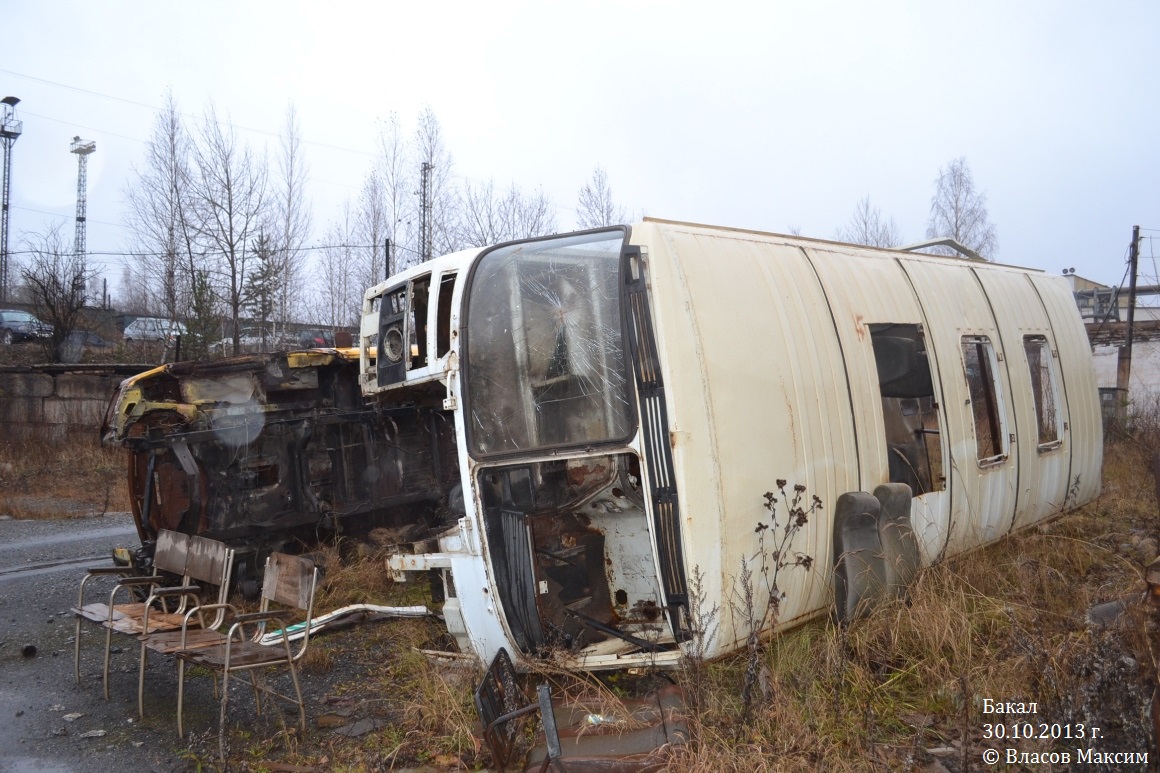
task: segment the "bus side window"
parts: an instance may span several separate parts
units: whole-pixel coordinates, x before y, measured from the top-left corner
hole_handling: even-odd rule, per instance
[[[964,369],[969,391],[974,421],[979,464],[994,464],[1006,459],[1006,440],[998,397],[997,358],[989,337],[984,335],[962,337]]]
[[[1029,369],[1037,418],[1037,443],[1039,451],[1046,451],[1058,448],[1061,444],[1060,433],[1059,403],[1057,395],[1054,354],[1045,336],[1041,335],[1029,335],[1024,337],[1024,347]]]
[[[454,272],[441,276],[437,305],[436,358],[442,358],[450,351],[451,331],[451,313],[452,309],[451,302],[456,275]]]
[[[890,482],[908,484],[916,496],[946,488],[943,472],[938,410],[924,339],[919,324],[891,324],[869,324],[881,395]]]
[[[411,290],[411,309],[412,315],[410,328],[410,359],[409,370],[421,367],[427,364],[428,301],[430,282],[430,275],[413,279]]]

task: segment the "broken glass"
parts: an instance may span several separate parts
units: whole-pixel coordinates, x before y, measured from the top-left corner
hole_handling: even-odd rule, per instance
[[[633,427],[627,386],[620,308],[620,257],[623,234],[620,230],[513,245],[485,254],[473,276],[468,305],[466,379],[471,448],[480,455],[603,442],[628,438]]]

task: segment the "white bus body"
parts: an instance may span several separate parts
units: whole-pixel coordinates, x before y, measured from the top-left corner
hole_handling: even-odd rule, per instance
[[[743,646],[750,624],[735,612],[742,566],[756,571],[764,496],[780,478],[823,504],[793,539],[792,552],[813,557],[813,567],[784,570],[778,628],[826,611],[833,602],[834,505],[841,495],[896,481],[914,490],[910,519],[924,565],[974,548],[1090,500],[1099,493],[1102,443],[1098,397],[1085,330],[1064,279],[1016,267],[762,233],[648,219],[632,226],[546,238],[447,255],[393,277],[366,292],[360,339],[362,393],[401,426],[409,421],[455,437],[456,458],[438,458],[438,479],[456,479],[410,547],[389,560],[395,572],[429,571],[446,587],[445,617],[461,646],[487,661],[503,646],[519,661],[552,652],[566,664],[586,669],[675,664],[694,638],[689,585],[699,575],[706,604],[719,606],[716,635],[700,644],[711,658]],[[767,588],[756,582],[759,608]]]

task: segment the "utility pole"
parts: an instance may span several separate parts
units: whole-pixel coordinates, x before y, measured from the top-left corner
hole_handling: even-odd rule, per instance
[[[1129,256],[1130,266],[1129,272],[1130,276],[1125,344],[1121,346],[1119,350],[1117,374],[1117,391],[1119,398],[1117,406],[1117,419],[1122,423],[1126,418],[1126,412],[1131,370],[1132,349],[1134,333],[1134,311],[1136,303],[1137,275],[1139,248],[1139,234],[1140,226],[1133,226],[1132,239]]]
[[[385,274],[384,279],[389,279],[392,273],[391,256],[391,239],[387,238],[385,241]]]
[[[9,95],[0,101],[3,106],[0,116],[0,140],[3,144],[3,164],[2,209],[0,213],[0,302],[8,301],[9,283],[9,214],[10,204],[12,147],[16,140],[22,134],[22,122],[15,117],[15,107],[21,99]]]
[[[424,263],[432,258],[432,227],[431,218],[432,208],[429,200],[430,190],[430,175],[433,165],[425,161],[421,164],[421,193],[420,244],[421,259]]]

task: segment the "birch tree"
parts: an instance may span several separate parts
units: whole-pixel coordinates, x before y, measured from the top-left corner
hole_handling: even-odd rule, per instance
[[[581,229],[595,228],[625,223],[629,218],[625,208],[615,203],[606,173],[599,165],[594,171],[591,180],[580,189],[578,197],[577,218],[577,226]]]
[[[219,121],[212,103],[206,110],[201,129],[192,147],[197,173],[192,189],[192,204],[196,217],[198,236],[213,253],[218,262],[219,286],[232,327],[234,348],[238,348],[240,336],[240,317],[244,299],[244,284],[248,268],[250,241],[256,235],[266,204],[267,167],[264,157],[258,156],[247,146],[239,145],[233,126]]]
[[[141,254],[140,271],[136,279],[144,284],[132,288],[126,287],[139,303],[144,291],[156,298],[156,303],[146,303],[149,307],[159,306],[162,314],[173,320],[183,316],[190,292],[189,251],[190,137],[184,126],[173,95],[168,93],[163,107],[155,117],[143,164],[132,168],[132,177],[125,189],[126,209],[125,222],[134,240],[131,252]]]
[[[460,243],[464,246],[485,246],[501,242],[545,235],[556,231],[555,213],[551,202],[543,192],[524,193],[513,182],[506,191],[497,192],[493,180],[479,183],[464,183],[463,198],[460,209]]]
[[[931,199],[930,214],[926,234],[928,238],[950,237],[988,259],[993,259],[998,250],[998,241],[995,228],[989,219],[985,193],[976,189],[974,179],[964,157],[959,157],[941,169],[935,181],[935,192]],[[949,253],[954,252],[948,248],[934,248],[939,251]]]
[[[300,310],[305,274],[305,246],[311,231],[311,205],[306,195],[309,170],[301,146],[301,130],[295,105],[291,102],[287,108],[277,161],[278,176],[273,193],[273,219],[271,231],[274,235],[273,258],[280,277],[273,311],[274,321],[284,335],[288,324]]]
[[[386,235],[391,241],[391,254],[387,256],[389,276],[398,272],[398,247],[405,245],[414,245],[415,203],[410,193],[411,176],[409,172],[412,154],[402,133],[398,115],[392,111],[383,123],[379,136],[380,152],[378,167],[382,189],[385,219]]]
[[[319,322],[332,328],[355,324],[361,317],[361,301],[364,288],[356,285],[349,268],[354,260],[354,248],[350,245],[354,226],[350,204],[349,200],[343,205],[337,220],[332,221],[324,238],[325,244],[320,253],[316,269],[315,282],[319,289],[315,297],[314,318]]]
[[[854,214],[845,227],[838,229],[837,238],[841,241],[877,247],[893,248],[902,245],[902,240],[894,219],[884,217],[879,208],[872,205],[869,194],[859,201]]]
[[[383,180],[378,168],[373,166],[366,176],[355,206],[352,240],[355,245],[356,276],[363,287],[370,287],[383,280],[387,273],[385,249],[389,231]]]

